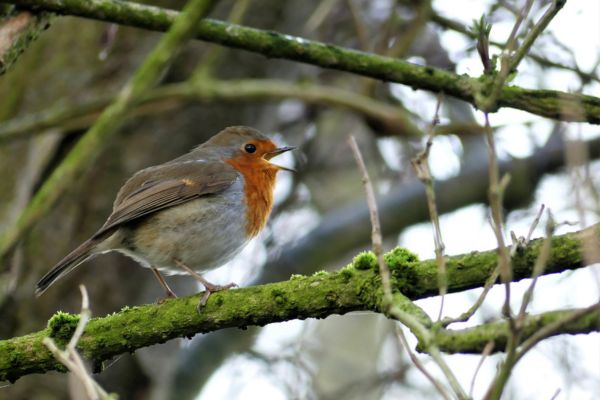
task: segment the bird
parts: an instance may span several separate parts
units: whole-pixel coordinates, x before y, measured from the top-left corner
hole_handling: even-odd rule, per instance
[[[188,153],[168,162],[140,170],[125,182],[116,196],[112,212],[102,227],[88,239],[67,255],[38,281],[35,292],[38,297],[58,280],[93,256],[116,251],[132,258],[142,266],[150,269],[165,291],[165,298],[177,297],[161,274],[189,274],[204,286],[205,291],[198,305],[198,311],[205,305],[211,293],[237,286],[233,283],[222,286],[208,282],[202,274],[226,263],[236,256],[250,240],[264,228],[273,206],[273,196],[277,173],[282,170],[293,171],[293,169],[271,163],[271,159],[295,148],[290,146],[279,147],[260,131],[246,126],[232,126],[224,129]]]

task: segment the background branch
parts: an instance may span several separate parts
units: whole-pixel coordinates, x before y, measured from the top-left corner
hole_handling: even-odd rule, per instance
[[[195,27],[195,37],[201,40],[259,53],[271,58],[279,58],[297,61],[327,68],[350,72],[381,80],[399,83],[437,93],[441,92],[476,105],[476,97],[483,88],[478,79],[456,74],[436,68],[420,66],[390,57],[385,57],[270,31],[265,31],[219,21],[205,19]],[[167,31],[179,12],[125,1],[99,0],[93,2],[56,0],[14,0],[10,2],[34,10],[42,10],[100,20],[157,31]],[[532,90],[510,86],[502,88],[497,100],[498,107],[511,107],[549,118],[567,121],[585,121],[600,125],[600,99],[596,97],[550,90]],[[569,105],[575,106],[579,113],[564,113]]]
[[[42,32],[50,26],[51,14],[46,12],[38,12],[34,13],[27,11],[20,11],[9,14],[6,18],[0,18],[0,75],[4,74],[16,61],[18,58],[39,35]]]

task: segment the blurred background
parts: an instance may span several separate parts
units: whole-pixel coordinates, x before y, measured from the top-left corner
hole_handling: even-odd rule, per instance
[[[275,209],[267,229],[235,260],[207,277],[214,282],[246,285],[288,279],[292,273],[309,274],[322,269],[333,270],[345,265],[357,252],[370,248],[369,216],[360,176],[347,143],[348,135],[356,136],[377,189],[386,250],[401,244],[425,258],[434,258],[434,243],[422,187],[409,162],[420,151],[435,112],[436,94],[401,86],[195,41],[186,46],[162,81],[162,85],[181,83],[197,88],[193,95],[162,96],[138,107],[95,164],[27,235],[0,270],[0,339],[40,330],[55,311],[80,312],[79,282],[87,285],[94,317],[132,305],[155,302],[163,292],[151,274],[123,256],[112,254],[94,259],[56,284],[38,300],[33,295],[34,284],[51,266],[103,224],[119,187],[134,171],[175,158],[229,125],[249,125],[271,135],[278,143],[299,146],[299,151],[278,162],[297,168],[297,174],[279,173]],[[358,313],[319,320],[295,321],[244,330],[230,329],[150,347],[117,357],[96,378],[106,389],[127,399],[337,399],[437,398],[437,393],[411,363],[397,338],[397,324],[373,313]],[[0,231],[12,223],[44,180],[96,118],[103,104],[118,91],[157,42],[159,33],[70,17],[55,18],[51,25],[0,80],[0,129],[61,108],[73,113],[48,126],[25,129],[20,139],[0,141]],[[524,1],[323,0],[301,2],[222,0],[209,16],[385,55],[476,77],[484,71],[467,28],[484,13],[493,25],[491,40],[503,44]],[[573,222],[557,231],[577,230],[598,222],[598,198],[600,137],[597,125],[561,123],[516,110],[504,109],[490,116],[502,166],[512,174],[505,201],[507,230],[525,237],[542,203],[552,210],[557,221]],[[440,121],[429,159],[437,190],[443,237],[448,255],[497,247],[487,217],[487,152],[482,131],[483,115],[466,103],[447,97],[441,99]],[[520,66],[518,75],[510,84],[600,95],[598,64],[600,60],[600,2],[569,0]],[[598,334],[551,338],[532,351],[516,368],[505,396],[512,399],[550,398],[593,399],[600,393],[600,350]],[[598,266],[541,278],[531,312],[589,305],[599,297]],[[0,389],[0,399],[62,399],[71,397],[67,374],[30,375]],[[455,355],[446,357],[466,389],[469,385],[480,356]],[[468,308],[480,293],[478,289],[446,297],[445,314],[456,316]],[[495,289],[470,324],[498,317],[503,293]],[[473,388],[476,399],[484,393],[495,371],[498,355],[487,359]],[[194,279],[173,277],[168,280],[179,295],[197,292]],[[569,154],[589,154],[590,161],[577,169],[563,160]],[[439,298],[418,301],[434,317],[439,307]],[[536,21],[550,1],[534,1],[531,17]],[[176,9],[183,1],[144,1]],[[515,283],[515,300],[528,283]],[[424,358],[425,364],[434,376],[439,371]],[[543,220],[533,236],[543,235]]]

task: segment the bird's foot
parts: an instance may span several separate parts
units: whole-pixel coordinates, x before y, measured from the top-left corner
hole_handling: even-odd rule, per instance
[[[202,284],[206,288],[201,299],[197,306],[197,309],[200,314],[202,309],[206,304],[209,298],[212,293],[220,291],[229,289],[238,286],[234,283],[230,283],[226,285],[217,285],[209,282],[201,275],[189,267],[179,260],[175,259],[175,263]]]
[[[208,299],[212,293],[216,292],[230,289],[239,286],[234,283],[230,283],[226,285],[216,285],[211,283],[207,281],[203,278],[201,282],[205,288],[205,290],[201,299],[197,306],[198,312],[201,312],[202,308],[207,304]]]
[[[165,290],[165,294],[163,298],[158,299],[157,304],[163,304],[166,300],[178,298],[178,297],[170,288]]]

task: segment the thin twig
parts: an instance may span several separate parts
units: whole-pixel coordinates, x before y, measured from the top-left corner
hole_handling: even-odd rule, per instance
[[[531,225],[527,235],[526,238],[526,243],[529,243],[534,232],[537,226],[538,225],[542,215],[545,208],[545,204],[542,204],[534,220]]]
[[[509,254],[506,247],[503,234],[503,214],[502,209],[503,195],[502,186],[499,177],[499,169],[493,134],[489,119],[489,115],[485,112],[485,127],[489,161],[489,199],[494,232],[498,243],[499,269],[501,279],[505,286],[505,297],[504,314],[508,316],[509,320],[511,319],[510,304],[510,282],[512,279],[512,271]]]
[[[515,70],[523,58],[528,52],[535,41],[546,28],[551,21],[563,7],[566,1],[562,0],[553,0],[552,4],[548,10],[544,14],[538,22],[534,25],[529,33],[525,38],[514,54],[511,58],[508,69],[509,72]]]
[[[506,355],[505,360],[501,366],[486,395],[486,400],[495,399],[499,399],[502,392],[507,381],[514,363],[516,348],[518,341],[518,334],[512,314],[510,306],[510,283],[512,279],[512,269],[510,255],[506,247],[503,234],[503,215],[502,208],[504,187],[506,186],[507,179],[499,180],[499,169],[493,134],[489,120],[489,116],[487,112],[485,114],[486,140],[488,148],[489,168],[489,201],[491,210],[492,226],[498,245],[498,267],[501,279],[505,289],[505,298],[502,313],[507,317],[509,326],[509,334],[506,347]]]
[[[580,79],[587,82],[592,81],[600,82],[600,78],[595,74],[596,68],[594,67],[588,70],[591,72],[582,71],[580,68],[562,64],[537,54],[531,52],[526,55],[527,57],[542,67],[548,67],[557,69],[561,69],[572,72],[579,76]],[[461,23],[432,12],[431,22],[432,22],[443,28],[460,33],[472,39],[477,39],[477,34],[469,29]],[[506,43],[490,40],[489,44],[501,49],[506,48]]]
[[[373,187],[361,153],[355,140],[354,136],[350,136],[348,141],[362,175],[362,182],[365,190],[370,216],[372,230],[371,235],[372,245],[373,251],[378,260],[384,293],[384,306],[388,311],[393,302],[392,297],[391,280],[389,268],[386,263],[383,257],[383,243],[379,219],[377,204]]]
[[[432,375],[428,371],[420,360],[416,355],[410,348],[408,342],[404,333],[401,327],[396,325],[396,332],[399,339],[402,345],[409,356],[412,362],[415,366],[431,383],[444,399],[450,399],[450,397],[441,383]]]
[[[488,277],[484,285],[482,293],[478,297],[474,304],[466,311],[458,316],[453,318],[447,317],[440,322],[442,327],[446,327],[451,324],[459,322],[465,322],[469,320],[481,306],[485,300],[489,292],[494,284],[497,280],[499,276],[499,267],[497,266],[494,270],[492,274]]]
[[[438,98],[433,118],[428,131],[428,139],[424,148],[411,162],[416,172],[417,176],[425,186],[428,209],[434,233],[434,242],[437,266],[438,266],[438,283],[441,300],[437,321],[442,319],[445,295],[447,292],[447,280],[446,261],[444,255],[445,246],[443,242],[441,229],[439,219],[439,215],[436,204],[436,196],[433,183],[433,178],[430,171],[428,159],[433,140],[435,127],[439,122],[439,113],[441,105],[441,94]]]
[[[558,388],[550,399],[550,400],[554,400],[558,398],[558,397],[561,392],[561,390],[562,389]]]
[[[513,49],[516,47],[518,32],[523,21],[527,16],[533,4],[533,0],[527,0],[527,2],[523,8],[518,14],[510,34],[507,40],[503,53],[500,58],[501,65],[500,70],[494,79],[491,92],[485,99],[481,107],[485,111],[492,109],[496,106],[496,102],[508,77],[513,70],[511,67],[511,58]],[[517,68],[515,64],[513,68]]]
[[[533,293],[538,279],[545,269],[551,254],[551,248],[552,238],[556,224],[555,223],[550,210],[548,210],[548,221],[546,225],[546,234],[539,253],[533,268],[532,275],[532,279],[530,284],[523,296],[521,307],[518,314],[516,323],[519,329],[522,328],[526,315],[527,308],[533,297]]]
[[[411,331],[423,345],[427,352],[432,358],[445,376],[456,395],[460,399],[466,399],[467,396],[456,377],[443,358],[437,346],[433,341],[433,335],[421,322],[418,318],[394,304],[391,286],[391,277],[389,269],[383,257],[381,232],[380,227],[377,205],[373,188],[361,153],[353,136],[349,136],[349,143],[357,163],[362,174],[362,181],[365,188],[370,213],[372,228],[372,243],[373,251],[377,257],[382,283],[384,295],[383,304],[385,314],[393,317],[408,327]],[[418,308],[415,304],[413,308]]]
[[[501,58],[501,68],[494,81],[491,93],[485,100],[482,109],[488,110],[494,107],[508,77],[516,69],[535,41],[540,35],[564,5],[565,1],[553,0],[552,4],[546,12],[541,18],[532,28],[521,44],[515,51],[514,55],[509,55],[516,41],[516,33],[522,20],[526,17],[532,4],[532,0],[528,0],[528,2],[517,20],[509,38],[504,54]]]
[[[483,303],[492,286],[497,280],[499,276],[499,264],[490,276],[489,276],[484,285],[483,290],[473,305],[466,311],[457,317],[451,318],[448,317],[441,321],[441,326],[446,327],[452,323],[468,321],[475,313]],[[542,204],[535,218],[530,227],[526,240],[518,240],[515,235],[513,246],[511,247],[510,256],[512,257],[520,247],[526,245],[531,239],[533,232],[538,224],[545,206]]]
[[[504,361],[501,365],[486,395],[486,399],[499,399],[509,378],[514,367],[520,358],[520,354],[517,349],[522,339],[523,329],[525,325],[527,307],[531,301],[538,277],[542,274],[549,260],[551,252],[551,245],[552,235],[555,228],[555,223],[549,210],[548,212],[549,218],[546,227],[546,236],[535,262],[532,274],[532,281],[530,285],[523,296],[521,306],[515,320],[509,313],[509,334],[506,346],[506,356]]]
[[[101,399],[114,400],[114,396],[108,394],[91,376],[85,367],[82,359],[77,351],[76,347],[80,339],[91,316],[91,312],[89,308],[88,294],[84,285],[79,286],[82,297],[82,306],[78,323],[75,331],[65,350],[60,350],[53,339],[49,337],[43,338],[43,343],[55,357],[60,362],[68,368],[81,382],[85,390],[87,397],[91,400],[97,400]]]
[[[476,380],[476,379],[481,368],[485,360],[490,354],[491,352],[494,348],[494,343],[493,341],[489,341],[485,346],[477,366],[472,377],[469,392],[469,397],[473,398],[473,393]]]

